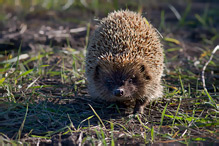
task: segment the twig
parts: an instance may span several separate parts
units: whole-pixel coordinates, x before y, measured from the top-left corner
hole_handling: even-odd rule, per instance
[[[180,20],[182,18],[178,11],[174,8],[176,7],[173,7],[173,5],[168,5],[168,6],[172,11],[175,15],[178,20]]]
[[[202,70],[202,77],[203,87],[207,92],[205,81],[205,77],[204,76],[205,70],[207,66],[210,62],[212,60],[213,56],[219,48],[219,45],[217,45],[212,52],[209,60],[207,61]]]
[[[82,32],[87,30],[87,28],[85,27],[80,27],[78,28],[70,29],[70,33],[77,33]]]
[[[83,132],[83,130],[80,134],[77,142],[79,146],[83,145],[82,144]]]
[[[202,70],[202,79],[204,91],[205,91],[209,98],[210,103],[213,104],[215,104],[213,105],[217,108],[217,106],[215,106],[216,105],[212,98],[210,96],[207,90],[205,82],[205,77],[204,76],[205,70],[207,66],[210,62],[212,60],[213,56],[219,48],[219,45],[217,45],[212,52],[210,58],[209,59],[204,66]]]
[[[188,130],[188,128],[192,125],[194,120],[192,118],[192,120],[189,124],[187,128],[180,137],[181,138],[185,135]]]

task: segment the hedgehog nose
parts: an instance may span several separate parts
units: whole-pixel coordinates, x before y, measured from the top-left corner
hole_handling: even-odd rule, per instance
[[[118,96],[119,97],[123,95],[124,93],[123,89],[115,89],[113,93],[115,95],[113,96]]]

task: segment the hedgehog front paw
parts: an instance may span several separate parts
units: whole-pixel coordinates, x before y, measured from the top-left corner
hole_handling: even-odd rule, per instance
[[[130,119],[133,118],[137,119],[140,118],[140,120],[143,116],[143,114],[139,113],[134,113],[136,114],[132,114],[128,115],[129,120]]]
[[[148,102],[149,101],[136,100],[135,109],[134,107],[134,112],[132,113],[137,114],[143,114],[144,113],[144,109]]]

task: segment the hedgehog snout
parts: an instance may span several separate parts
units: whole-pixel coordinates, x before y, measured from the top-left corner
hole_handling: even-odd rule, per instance
[[[123,96],[124,94],[124,89],[120,88],[117,88],[119,89],[115,89],[113,92],[113,95],[119,97]]]

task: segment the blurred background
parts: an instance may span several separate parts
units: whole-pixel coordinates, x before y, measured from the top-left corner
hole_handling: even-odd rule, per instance
[[[135,1],[129,0],[28,0],[30,1],[22,0],[0,0],[0,48],[8,51],[13,50],[19,47],[22,39],[22,50],[34,48],[36,44],[56,46],[64,46],[67,44],[76,49],[81,49],[85,47],[86,43],[86,36],[88,26],[92,33],[92,31],[101,18],[105,17],[110,12],[121,9],[127,9],[139,12],[149,20],[159,31],[164,37],[168,36],[176,39],[180,39],[185,42],[193,43],[203,41],[211,45],[215,45],[218,39],[218,34],[217,34],[219,26],[217,22],[219,22],[219,9],[218,11],[219,4],[218,0],[152,0],[154,1],[146,0],[139,0]]]

